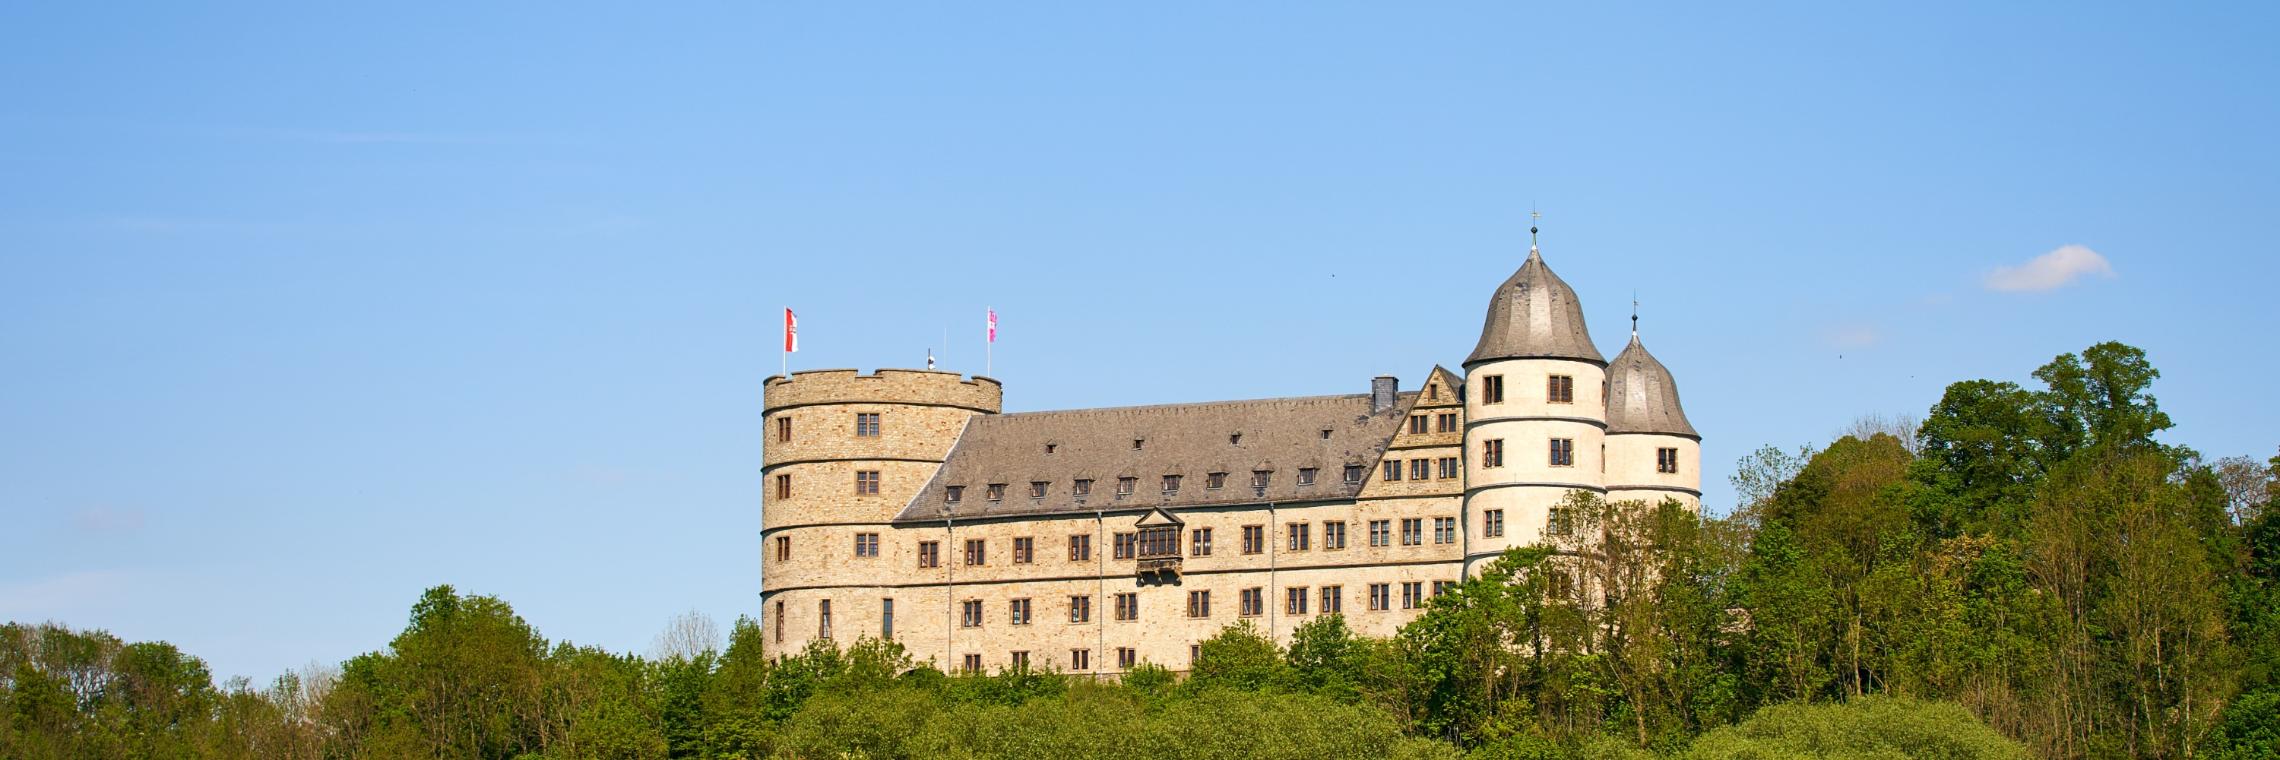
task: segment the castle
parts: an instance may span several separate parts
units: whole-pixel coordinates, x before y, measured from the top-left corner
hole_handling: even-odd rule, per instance
[[[1610,363],[1591,341],[1578,298],[1532,247],[1524,264],[1494,291],[1477,346],[1457,374],[1436,365],[1413,392],[1382,376],[1361,394],[1002,414],[999,380],[924,370],[805,370],[765,381],[762,623],[770,656],[793,653],[816,639],[891,638],[942,669],[991,670],[1016,665],[1111,676],[1144,662],[1186,671],[1200,642],[1242,619],[1282,642],[1316,616],[1338,612],[1360,634],[1386,637],[1423,612],[1427,599],[1509,548],[1533,544],[1555,528],[1553,507],[1574,490],[1654,503],[1670,498],[1700,509],[1700,439],[1684,414],[1673,378],[1636,336]]]

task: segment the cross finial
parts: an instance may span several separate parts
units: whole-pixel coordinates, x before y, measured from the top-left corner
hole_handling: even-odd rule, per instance
[[[1536,253],[1538,250],[1538,243],[1537,236],[1539,229],[1537,223],[1541,216],[1532,202],[1530,215],[1531,217],[1531,226],[1530,230],[1531,238],[1531,253]]]
[[[1636,292],[1635,290],[1632,302],[1633,308],[1631,318],[1632,327],[1631,332],[1633,339],[1638,338],[1638,312],[1639,302]]]

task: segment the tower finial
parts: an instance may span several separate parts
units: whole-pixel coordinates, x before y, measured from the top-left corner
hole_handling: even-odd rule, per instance
[[[1638,337],[1638,311],[1639,303],[1635,289],[1632,304],[1633,308],[1631,318],[1632,327],[1631,334],[1635,341]]]
[[[1531,203],[1531,253],[1538,252],[1538,244],[1537,235],[1539,231],[1537,223],[1541,217],[1540,212],[1536,210],[1535,204]]]

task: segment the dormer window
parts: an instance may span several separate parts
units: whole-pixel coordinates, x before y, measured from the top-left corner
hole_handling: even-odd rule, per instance
[[[1271,471],[1265,470],[1255,470],[1252,474],[1251,485],[1255,488],[1263,488],[1269,485]]]
[[[1332,429],[1322,429],[1320,432],[1321,439],[1326,440],[1330,439],[1332,434]]]
[[[1137,477],[1120,477],[1118,481],[1116,495],[1120,496],[1125,496],[1132,495],[1136,489]]]
[[[1049,485],[1049,481],[1034,481],[1030,483],[1030,494],[1031,498],[1041,498],[1045,496]]]
[[[1142,450],[1144,445],[1144,438],[1135,438],[1132,442],[1132,450]]]
[[[963,486],[959,485],[953,485],[945,487],[945,501],[952,504],[961,503],[963,491]]]
[[[1178,492],[1182,476],[1174,474],[1168,474],[1163,476],[1162,481],[1163,487],[1162,489],[1165,494],[1173,494]]]
[[[1222,472],[1213,472],[1207,474],[1207,489],[1219,489],[1223,487],[1225,479],[1226,473]],[[1167,490],[1171,490],[1168,486]]]
[[[1044,449],[1046,454],[1052,454],[1056,452],[1057,448],[1057,444],[1053,443],[1046,443]]]
[[[986,485],[986,500],[993,502],[1002,501],[1006,484],[998,483]]]
[[[1363,477],[1364,469],[1361,465],[1347,465],[1344,469],[1344,482],[1348,484],[1356,484],[1361,482]]]
[[[1297,485],[1304,486],[1314,484],[1317,472],[1317,468],[1299,468],[1297,478]]]
[[[1238,433],[1234,433],[1229,435],[1229,441],[1231,445],[1240,445],[1242,434]]]

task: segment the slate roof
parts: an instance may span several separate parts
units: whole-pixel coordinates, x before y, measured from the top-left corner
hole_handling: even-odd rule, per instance
[[[1628,345],[1608,367],[1607,433],[1658,433],[1700,438],[1684,414],[1674,379],[1669,370],[1649,353],[1634,332]]]
[[[1488,308],[1480,340],[1464,366],[1497,359],[1518,358],[1565,358],[1604,364],[1604,358],[1590,339],[1581,306],[1573,289],[1549,269],[1533,246],[1524,264],[1497,289]]]
[[[1358,394],[972,416],[937,474],[896,518],[897,522],[1021,515],[1354,498],[1363,482],[1345,483],[1342,470],[1348,465],[1374,468],[1419,395],[1413,391],[1399,393],[1391,408],[1372,414],[1370,394]],[[1257,494],[1251,481],[1253,470],[1272,470],[1264,495]],[[1120,498],[1115,494],[1121,477],[1137,478],[1134,493]],[[1081,501],[1073,493],[1074,480],[1093,480],[1090,494]],[[1312,485],[1298,485],[1300,468],[1317,468]],[[988,500],[987,485],[1005,483],[1002,501]],[[1163,477],[1181,475],[1178,492],[1165,493]],[[960,503],[946,502],[948,486],[964,486]],[[1045,497],[1030,497],[1032,481],[1048,483]],[[1221,488],[1207,488],[1209,473],[1226,473]]]

